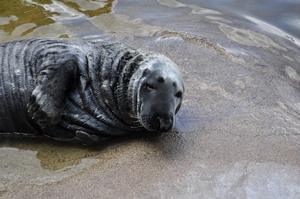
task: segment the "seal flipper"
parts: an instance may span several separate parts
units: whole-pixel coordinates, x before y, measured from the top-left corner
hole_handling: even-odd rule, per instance
[[[43,130],[43,135],[50,138],[55,140],[69,142],[76,143],[80,143],[84,145],[95,145],[110,139],[114,136],[106,136],[93,134],[89,134],[83,131],[76,131],[74,137],[74,132],[71,132],[62,128],[57,125],[51,128]]]
[[[29,100],[28,107],[28,111],[31,118],[43,129],[51,127],[57,124],[61,117],[64,108],[66,103],[66,99],[69,93],[74,85],[77,71],[77,64],[73,61],[68,61],[55,66],[51,65],[40,71],[37,78],[36,85]]]
[[[91,134],[89,134],[83,131],[76,131],[76,135],[73,139],[80,143],[84,144],[85,145],[93,145],[98,144],[111,138],[113,137],[111,136],[106,136]]]

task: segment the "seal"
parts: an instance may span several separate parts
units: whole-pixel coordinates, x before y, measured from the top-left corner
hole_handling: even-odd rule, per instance
[[[37,38],[16,41],[0,44],[0,134],[44,135],[59,140],[81,143],[88,145],[96,144],[112,137],[146,130],[150,131],[165,132],[169,131],[174,127],[175,121],[174,117],[180,108],[184,92],[184,84],[177,65],[168,58],[160,54],[148,53],[130,47],[121,43],[113,43],[101,41],[90,41],[50,38]]]

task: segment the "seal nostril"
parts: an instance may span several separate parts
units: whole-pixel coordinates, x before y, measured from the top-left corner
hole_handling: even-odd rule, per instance
[[[156,126],[155,124],[156,130],[159,130],[161,126],[161,119],[162,118],[158,117],[156,119]]]
[[[154,120],[154,126],[153,124],[155,131],[163,132],[165,129],[165,123],[164,118],[163,118],[159,116],[157,116]]]

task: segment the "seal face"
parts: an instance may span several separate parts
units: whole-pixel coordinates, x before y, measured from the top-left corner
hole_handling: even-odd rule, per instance
[[[88,41],[48,38],[40,38],[16,41],[0,44],[0,101],[2,109],[0,111],[0,133],[17,133],[34,135],[40,133],[55,139],[81,143],[89,145],[98,143],[111,137],[144,130],[164,132],[170,131],[174,126],[174,117],[181,105],[184,89],[182,78],[176,64],[163,55],[146,53],[132,48],[123,44],[98,41]]]
[[[138,93],[138,117],[141,123],[146,129],[151,131],[166,132],[170,131],[174,126],[174,117],[180,107],[182,101],[183,93],[183,82],[181,78],[180,74],[174,63],[170,60],[160,55],[155,55],[149,59],[151,60],[145,64],[140,67],[145,68],[143,72],[143,76],[140,82],[140,89]]]

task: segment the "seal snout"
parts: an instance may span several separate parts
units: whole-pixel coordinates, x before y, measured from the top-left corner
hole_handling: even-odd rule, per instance
[[[161,132],[167,132],[171,130],[173,128],[174,124],[174,115],[171,113],[155,113],[148,122],[148,126],[154,131]]]
[[[153,126],[156,131],[163,132],[167,132],[171,130],[173,126],[173,118],[171,117],[167,117],[157,116],[154,120]]]
[[[151,116],[150,115],[146,115],[142,116],[142,124],[146,129],[150,131],[163,132],[169,132],[174,126],[174,114],[169,113],[159,114],[156,113]]]

